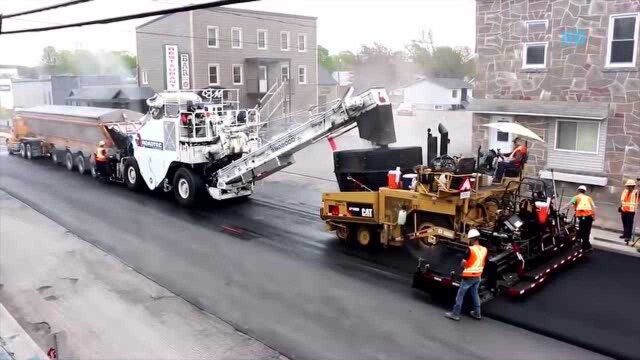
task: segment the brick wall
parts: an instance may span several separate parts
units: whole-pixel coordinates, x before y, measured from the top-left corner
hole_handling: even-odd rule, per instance
[[[477,0],[477,8],[477,30],[478,76],[475,82],[474,98],[493,98],[582,102],[596,101],[610,103],[611,107],[605,151],[605,173],[608,178],[609,192],[617,192],[625,178],[640,176],[640,56],[636,56],[636,66],[632,68],[611,69],[605,67],[610,16],[616,14],[640,12],[640,1],[618,0]],[[523,42],[548,42],[547,68],[534,70],[522,68]],[[480,136],[475,143],[487,142],[487,132],[478,125],[488,121],[488,117],[476,114],[474,118],[474,135]],[[544,20],[548,22],[547,30],[539,33],[529,33],[525,25],[527,20]],[[544,132],[544,119],[515,117],[517,122],[523,121],[534,130]],[[530,162],[531,170],[544,167],[545,150],[532,148],[532,154],[536,159],[535,165]],[[585,35],[585,42],[566,41],[567,32]]]

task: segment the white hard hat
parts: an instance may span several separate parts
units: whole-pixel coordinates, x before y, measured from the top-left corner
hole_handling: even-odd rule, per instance
[[[580,185],[577,190],[581,190],[586,192],[587,190],[586,186],[584,185]]]
[[[636,181],[635,181],[631,179],[630,179],[626,181],[625,186],[636,186]]]
[[[106,141],[102,140],[100,141],[99,141],[98,145],[101,146],[105,146],[105,142]]]
[[[480,237],[480,235],[479,231],[475,229],[470,229],[467,236],[469,239]]]

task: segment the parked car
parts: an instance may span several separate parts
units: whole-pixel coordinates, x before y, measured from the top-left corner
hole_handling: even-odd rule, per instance
[[[406,103],[401,103],[398,107],[396,111],[397,115],[404,116],[413,116],[414,114],[414,108],[413,104],[404,102]]]

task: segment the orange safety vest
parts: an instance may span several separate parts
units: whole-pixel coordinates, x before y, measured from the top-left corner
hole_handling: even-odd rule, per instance
[[[622,192],[621,199],[621,211],[626,212],[635,212],[639,195],[638,190],[634,190],[630,191],[626,189]]]
[[[579,194],[574,198],[576,199],[575,208],[575,215],[579,217],[594,216],[594,207],[593,200],[588,196],[584,194]]]
[[[480,277],[482,274],[487,254],[487,248],[480,245],[474,245],[469,247],[470,253],[469,257],[465,263],[464,269],[462,275],[464,277]]]
[[[95,160],[98,162],[106,162],[107,160],[107,152],[105,148],[100,146],[98,146],[95,155]]]

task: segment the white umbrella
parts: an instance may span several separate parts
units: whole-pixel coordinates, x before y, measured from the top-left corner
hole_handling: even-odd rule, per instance
[[[495,123],[484,124],[483,126],[490,127],[502,132],[510,133],[525,137],[542,142],[545,142],[542,138],[529,129],[519,124],[510,122],[499,122]]]

